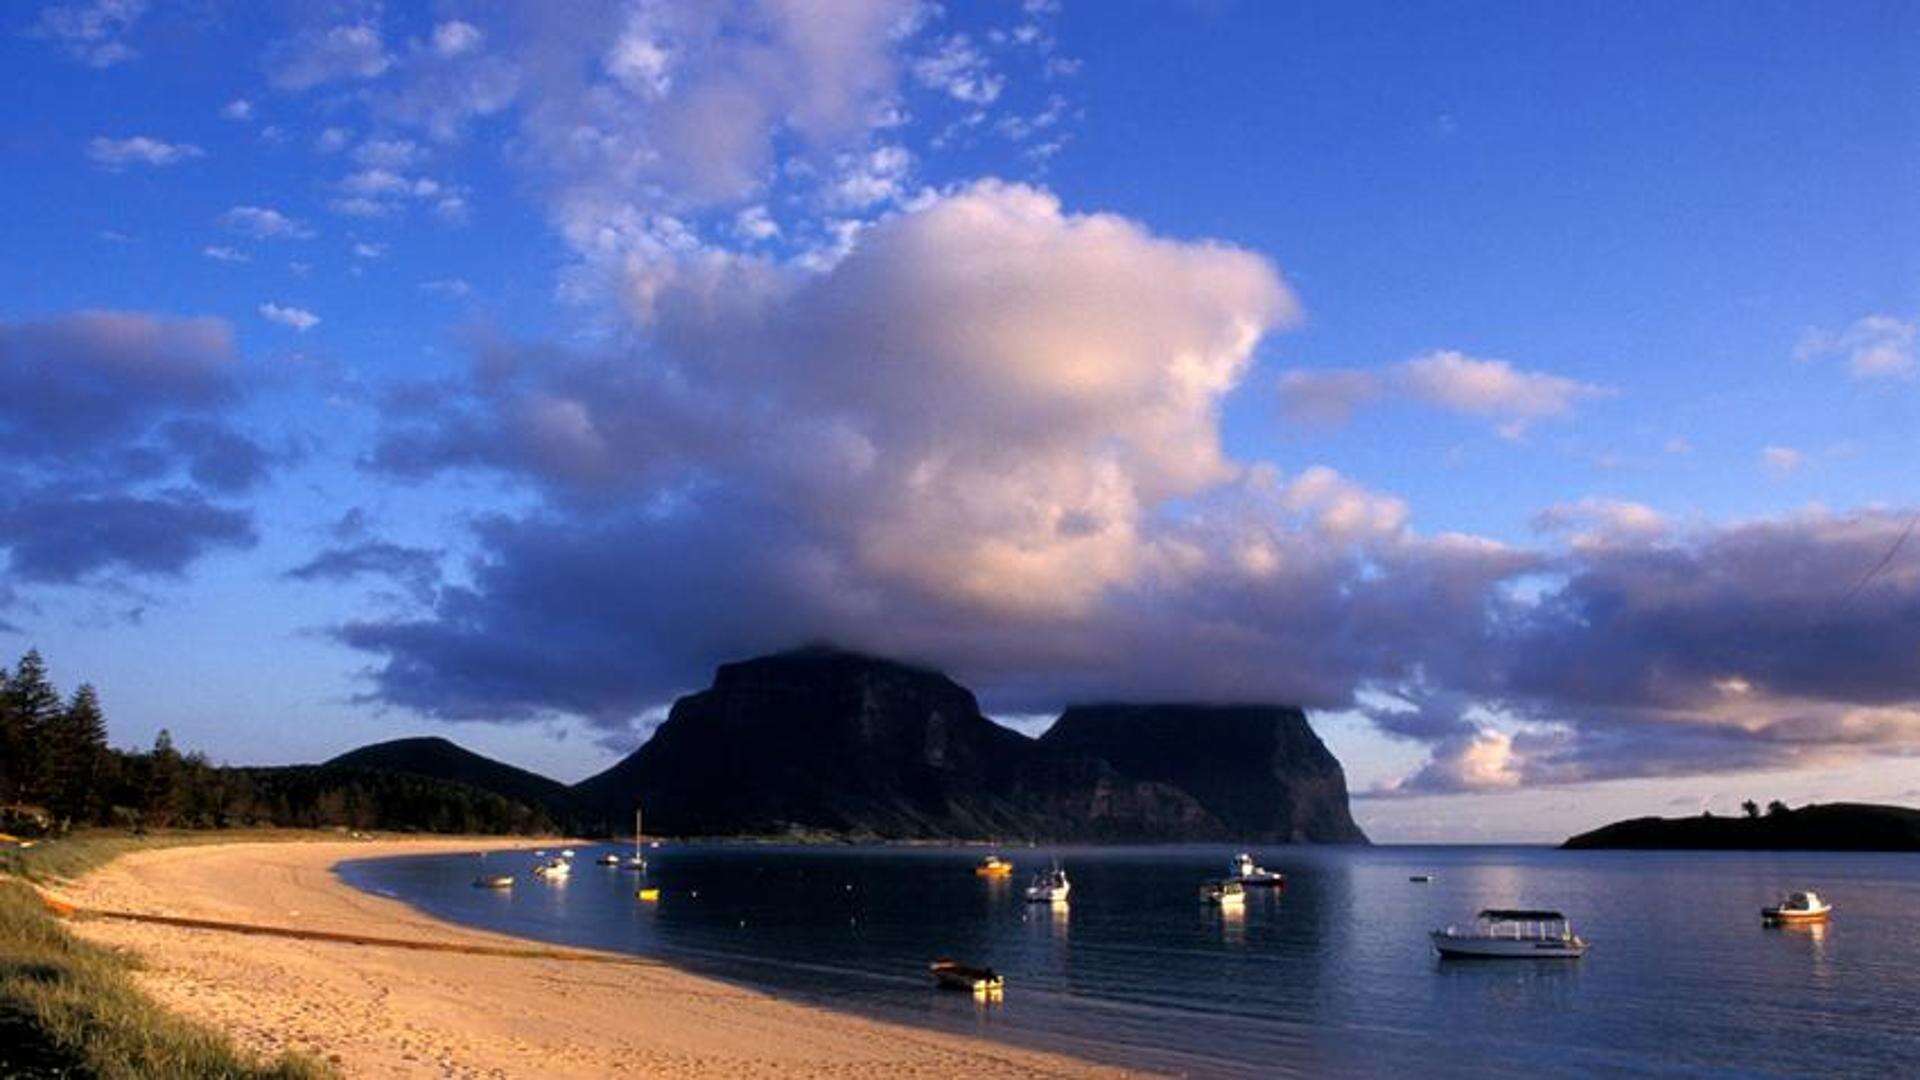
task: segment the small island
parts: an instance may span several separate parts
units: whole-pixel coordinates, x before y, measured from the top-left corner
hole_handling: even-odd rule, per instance
[[[1898,806],[1860,803],[1810,804],[1795,810],[1775,801],[1764,814],[1750,801],[1742,817],[1722,817],[1709,814],[1680,818],[1643,817],[1616,822],[1568,839],[1562,849],[1898,851],[1920,851],[1920,810]]]

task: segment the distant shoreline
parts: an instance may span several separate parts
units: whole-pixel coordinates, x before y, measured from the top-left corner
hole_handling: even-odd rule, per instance
[[[1715,850],[1744,851],[1920,852],[1920,810],[1890,805],[1833,802],[1740,817],[1699,816],[1680,818],[1643,817],[1616,822],[1568,839],[1560,847],[1569,850]]]
[[[508,1076],[602,1076],[614,1071],[666,1078],[776,1072],[878,1077],[908,1074],[1019,1077],[1126,1075],[1119,1070],[984,1040],[896,1025],[801,1005],[630,955],[564,949],[437,920],[400,901],[363,892],[341,880],[335,867],[350,859],[511,849],[578,841],[518,837],[452,839],[328,841],[187,846],[134,852],[80,878],[63,897],[81,908],[300,930],[314,938],[350,935],[389,943],[365,944],[111,919],[77,921],[73,929],[89,939],[134,951],[146,962],[135,978],[142,989],[170,1009],[228,1033],[244,1050],[267,1058],[289,1049],[312,1054],[350,1076],[504,1072]]]

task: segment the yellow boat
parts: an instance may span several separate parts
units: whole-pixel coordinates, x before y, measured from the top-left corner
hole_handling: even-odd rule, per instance
[[[660,889],[656,887],[640,888],[636,893],[636,897],[643,902],[657,902],[660,897]]]
[[[1011,876],[1014,867],[1011,862],[1003,859],[996,855],[988,855],[976,867],[975,871],[976,875],[991,878]]]

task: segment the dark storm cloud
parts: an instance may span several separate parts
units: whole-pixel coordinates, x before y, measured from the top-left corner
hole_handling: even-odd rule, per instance
[[[66,457],[115,449],[145,434],[152,425],[169,415],[210,410],[237,398],[236,359],[230,329],[215,318],[171,320],[124,312],[86,311],[38,322],[0,323],[0,445],[12,454],[35,458]]]
[[[172,491],[153,496],[63,494],[41,490],[0,504],[0,547],[9,551],[9,575],[20,582],[70,584],[98,572],[177,575],[199,557],[217,549],[251,547],[257,540],[246,513],[214,506],[191,492]]]
[[[38,321],[0,323],[0,452],[4,452],[4,495],[0,495],[0,550],[7,552],[6,576],[15,583],[72,583],[98,575],[179,575],[196,559],[212,550],[249,546],[256,541],[249,510],[214,504],[209,496],[236,496],[258,485],[270,471],[274,458],[227,419],[248,394],[228,325],[214,318],[173,319],[128,312],[84,311]]]
[[[325,549],[303,564],[287,571],[285,576],[294,580],[340,582],[368,576],[385,577],[406,588],[421,601],[431,600],[440,582],[442,552],[405,546],[381,540],[363,540]]]

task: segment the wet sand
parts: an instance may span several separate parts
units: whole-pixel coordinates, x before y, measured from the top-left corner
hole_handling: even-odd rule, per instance
[[[331,868],[345,859],[528,844],[464,840],[238,844],[164,849],[130,854],[56,892],[80,907],[382,940],[372,945],[90,917],[72,924],[87,939],[135,952],[145,965],[134,977],[145,991],[182,1014],[227,1032],[245,1049],[265,1055],[296,1049],[326,1060],[346,1076],[531,1077],[630,1075],[669,1077],[822,1075],[844,1077],[938,1076],[1013,1077],[1117,1076],[1121,1073],[1077,1060],[821,1010],[633,957],[559,948],[443,923],[395,901],[363,893],[341,882]],[[402,948],[397,943],[429,943],[450,949]]]

